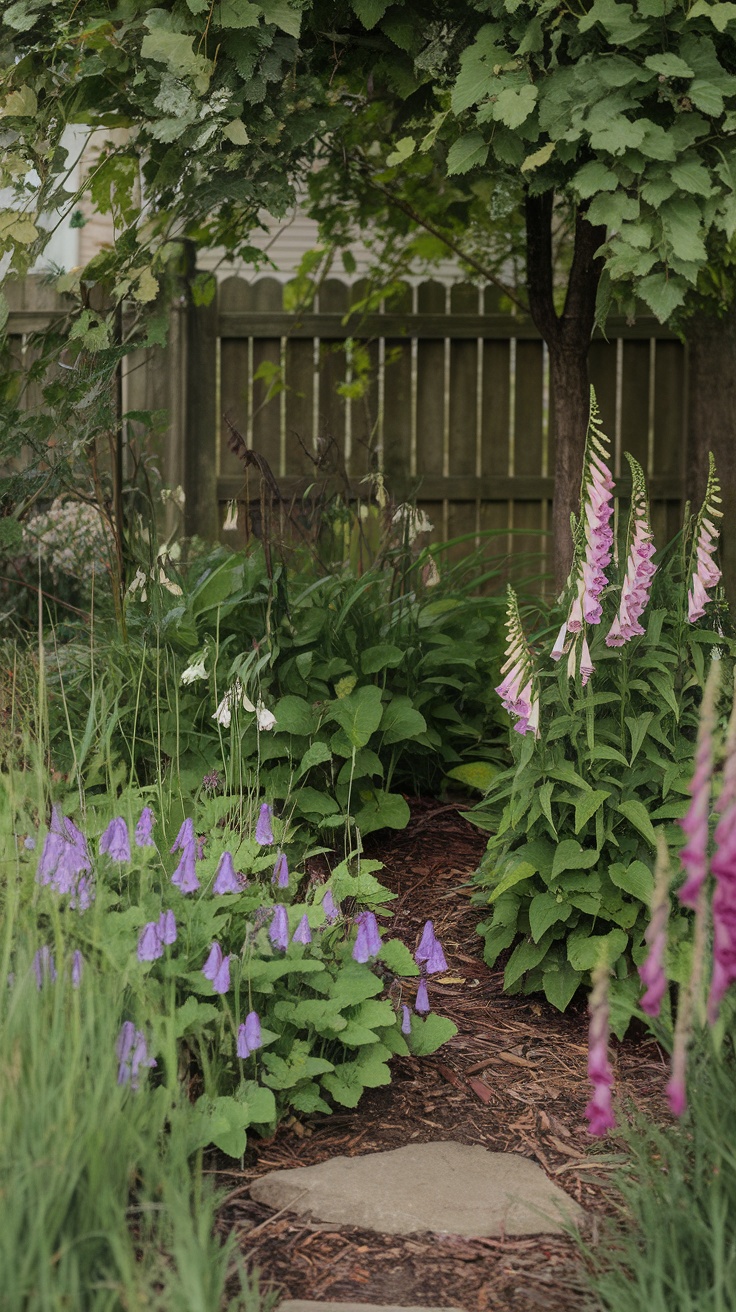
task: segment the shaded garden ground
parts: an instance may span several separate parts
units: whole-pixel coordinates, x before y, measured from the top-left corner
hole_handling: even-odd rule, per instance
[[[383,882],[398,894],[392,930],[413,949],[426,919],[432,917],[448,961],[448,972],[429,984],[432,1008],[454,1019],[459,1033],[430,1058],[394,1058],[392,1085],[367,1092],[356,1111],[284,1123],[270,1142],[251,1139],[242,1172],[221,1159],[211,1165],[228,1194],[219,1220],[223,1230],[236,1229],[242,1251],[261,1272],[262,1285],[283,1297],[458,1307],[470,1312],[516,1312],[543,1307],[551,1312],[574,1312],[594,1306],[584,1291],[575,1247],[568,1238],[547,1237],[471,1240],[428,1235],[395,1236],[303,1220],[250,1201],[249,1182],[270,1170],[312,1165],[339,1154],[350,1156],[400,1147],[406,1143],[448,1139],[528,1156],[588,1211],[595,1240],[597,1218],[611,1208],[607,1180],[621,1158],[615,1140],[591,1141],[583,1114],[587,1098],[587,1020],[584,1000],[562,1016],[542,999],[504,996],[501,969],[489,970],[482,961],[477,908],[471,905],[466,883],[484,851],[485,836],[462,817],[457,806],[421,801],[414,803],[408,830],[371,839],[369,855],[384,860]],[[664,1061],[656,1045],[634,1037],[612,1047],[618,1097],[658,1112],[663,1107]]]

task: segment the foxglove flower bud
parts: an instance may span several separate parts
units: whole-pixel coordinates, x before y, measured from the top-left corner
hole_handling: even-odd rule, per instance
[[[407,1036],[411,1034],[411,1020],[410,1009],[406,1004],[402,1004],[402,1013],[401,1030],[403,1034]]]

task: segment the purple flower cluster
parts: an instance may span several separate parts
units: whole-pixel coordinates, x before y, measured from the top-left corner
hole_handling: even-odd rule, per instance
[[[656,568],[652,562],[655,551],[652,532],[650,528],[644,476],[640,465],[627,452],[627,457],[632,471],[633,489],[628,533],[629,543],[626,572],[621,590],[618,612],[605,639],[606,645],[610,647],[620,647],[633,637],[643,635],[645,631],[639,621],[649,601],[651,587]]]
[[[429,919],[424,926],[419,944],[414,954],[415,961],[420,966],[421,974],[415,1002],[415,1011],[421,1014],[427,1014],[431,1010],[427,986],[427,977],[433,974],[445,972],[448,968],[442,945],[435,935],[433,921]]]
[[[49,829],[43,847],[36,874],[36,880],[39,884],[51,886],[58,894],[70,896],[70,906],[81,911],[87,910],[94,899],[94,886],[92,874],[92,864],[86,839],[70,818],[64,817],[54,805]]]
[[[49,947],[45,945],[34,953],[32,964],[38,990],[42,989],[46,983],[53,984],[57,979],[57,973],[54,956]],[[70,974],[72,986],[76,989],[80,987],[84,965],[82,953],[77,949],[72,953],[71,970]],[[15,976],[8,976],[8,982],[11,987]]]
[[[191,818],[187,818],[183,822],[176,839],[170,850],[172,854],[180,850],[181,854],[179,863],[171,878],[171,882],[185,895],[196,891],[201,887],[196,873],[197,847],[197,840],[195,835],[193,822]]]
[[[139,962],[153,961],[163,956],[164,947],[173,944],[177,939],[177,929],[175,917],[171,909],[162,912],[157,922],[148,922],[143,928],[138,939],[137,954]]]
[[[157,1063],[154,1059],[148,1056],[147,1044],[143,1032],[137,1029],[131,1021],[125,1021],[122,1026],[116,1045],[116,1053],[119,1064],[117,1083],[120,1085],[129,1083],[132,1089],[137,1090],[139,1086],[139,1069],[156,1067]]]
[[[211,949],[202,971],[205,978],[211,981],[214,992],[223,995],[230,990],[230,966],[231,956],[224,956],[220,946],[216,941],[211,944]]]

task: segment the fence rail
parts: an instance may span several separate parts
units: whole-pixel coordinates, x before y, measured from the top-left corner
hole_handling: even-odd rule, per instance
[[[308,313],[285,312],[283,284],[267,276],[251,283],[232,277],[221,283],[216,301],[208,307],[172,307],[168,347],[127,357],[123,399],[127,410],[168,409],[170,428],[159,449],[164,481],[185,486],[187,531],[218,537],[228,501],[256,500],[260,496],[253,470],[247,477],[228,445],[226,414],[251,447],[267,460],[284,499],[299,498],[318,476],[329,446],[344,485],[355,497],[368,495],[371,476],[380,471],[397,501],[415,495],[442,538],[498,532],[487,548],[490,555],[506,553],[513,539],[514,551],[537,551],[550,522],[555,442],[547,351],[530,321],[500,311],[496,292],[463,283],[450,288],[432,281],[404,289],[386,308],[363,316],[352,308],[366,295],[366,287],[327,279]],[[655,320],[614,320],[591,343],[590,370],[612,451],[618,492],[625,497],[629,488],[624,450],[636,456],[648,475],[655,535],[660,542],[677,531],[683,503],[687,361],[683,345]],[[29,280],[14,291],[8,328],[15,359],[32,356],[32,333],[62,311],[60,301],[36,280]]]

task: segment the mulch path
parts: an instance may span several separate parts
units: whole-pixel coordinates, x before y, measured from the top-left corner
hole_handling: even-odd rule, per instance
[[[432,918],[449,964],[448,974],[429,983],[433,1009],[453,1019],[459,1033],[430,1058],[393,1058],[391,1085],[367,1092],[355,1112],[296,1119],[281,1125],[271,1141],[250,1140],[242,1171],[220,1158],[215,1164],[218,1185],[229,1191],[219,1218],[224,1233],[234,1228],[247,1261],[261,1271],[261,1287],[291,1298],[460,1308],[468,1312],[582,1312],[595,1306],[587,1293],[575,1245],[565,1237],[469,1239],[417,1234],[405,1237],[313,1222],[257,1204],[248,1197],[249,1182],[268,1171],[315,1164],[338,1154],[350,1156],[399,1147],[405,1143],[449,1139],[528,1156],[585,1208],[595,1241],[596,1219],[611,1210],[607,1180],[621,1159],[616,1140],[591,1141],[583,1114],[590,1093],[587,1081],[587,1020],[584,1000],[562,1016],[542,999],[503,995],[502,969],[485,967],[476,926],[480,916],[466,884],[484,852],[485,836],[464,819],[458,806],[421,800],[413,803],[411,824],[401,833],[376,835],[367,854],[386,863],[381,880],[398,894],[391,930],[414,948],[426,919]],[[613,1048],[617,1093],[643,1108],[660,1110],[664,1083],[662,1055],[653,1043],[635,1037]]]

